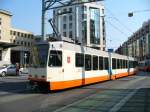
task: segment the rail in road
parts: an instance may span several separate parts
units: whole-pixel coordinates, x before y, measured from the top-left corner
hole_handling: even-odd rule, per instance
[[[0,96],[0,106],[1,112],[14,112],[18,111],[25,112],[149,112],[150,110],[150,96],[149,98],[150,92],[150,74],[146,74],[140,73],[139,75],[135,76],[127,77],[123,78],[113,81],[109,81],[101,83],[83,87],[68,90],[54,93],[47,93],[47,94],[24,92],[26,93],[14,93],[11,95]],[[5,92],[3,91],[0,90],[0,92]],[[14,78],[13,81],[15,80]]]

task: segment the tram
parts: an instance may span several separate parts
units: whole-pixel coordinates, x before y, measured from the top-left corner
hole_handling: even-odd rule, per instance
[[[150,72],[150,59],[146,59],[148,60],[140,61],[138,64],[138,69],[139,71],[143,71]]]
[[[64,89],[76,87],[99,82],[104,81],[117,79],[118,78],[127,76],[132,75],[136,73],[136,67],[137,63],[135,59],[131,57],[120,55],[115,53],[111,53],[84,46],[71,43],[63,41],[54,41],[52,42],[41,42],[36,44],[32,49],[31,59],[30,62],[31,62],[29,71],[29,75],[28,79],[32,84],[36,84],[40,86],[45,87],[49,90],[53,91],[54,90],[62,90]]]

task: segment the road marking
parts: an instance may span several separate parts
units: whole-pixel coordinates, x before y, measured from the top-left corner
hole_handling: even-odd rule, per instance
[[[74,102],[68,105],[61,108],[57,109],[54,111],[52,112],[61,112],[65,109],[79,103],[87,99],[96,95],[97,95],[97,92],[93,94],[82,99]]]
[[[127,102],[129,98],[130,98],[137,92],[138,88],[137,87],[134,91],[129,94],[122,100],[118,103],[112,108],[111,108],[110,112],[115,112],[121,108],[126,102],[126,100]],[[62,112],[63,110],[68,108],[81,102],[87,99],[96,95],[97,95],[97,91],[96,93],[82,99],[74,102],[68,105],[55,110],[55,111],[52,112]],[[132,82],[131,81],[128,85],[129,88],[129,84],[132,85],[132,84],[144,79],[146,78],[144,77],[139,78],[141,79],[137,79]]]
[[[116,112],[120,109],[121,109],[122,106],[135,94],[140,88],[141,87],[138,87],[134,89],[131,93],[127,95],[124,99],[120,100],[120,102],[119,102],[110,109],[109,112]],[[142,78],[135,80],[133,80],[135,81],[131,83],[135,83],[146,78],[147,77],[142,77]]]
[[[117,112],[120,108],[121,110],[122,105],[123,106],[134,94],[139,90],[137,89],[135,90],[129,94],[123,99],[112,108],[108,111],[110,112]]]

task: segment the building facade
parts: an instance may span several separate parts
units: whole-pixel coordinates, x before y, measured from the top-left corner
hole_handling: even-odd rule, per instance
[[[24,58],[25,52],[29,57],[30,53],[31,47],[32,46],[34,42],[34,38],[33,33],[23,30],[12,28],[11,24],[12,14],[9,12],[4,10],[0,10],[0,65],[4,64],[17,63],[21,63],[19,64],[23,65],[28,62],[29,59],[28,58],[26,63]]]
[[[150,20],[147,20],[149,21],[143,23],[142,27],[135,32],[131,37],[129,37],[128,41],[124,42],[116,51],[118,53],[134,57],[138,59],[140,61],[148,59],[150,59]]]
[[[12,43],[18,46],[14,47],[12,47],[11,50],[11,63],[15,63],[17,62],[21,64],[22,65],[26,64],[27,63],[29,63],[29,59],[31,48],[33,45],[35,41],[34,36],[32,32],[29,32],[24,30],[13,28],[12,27],[10,31],[11,39],[10,38],[11,42]],[[27,54],[27,58],[25,63],[25,58],[24,57],[26,53]]]
[[[64,7],[59,7],[61,8],[54,9],[53,16],[54,23],[57,28],[60,35],[64,37],[69,38],[75,42],[79,43],[83,43],[84,45],[102,50],[105,50],[106,39],[105,38],[105,31],[104,12],[104,7],[102,4],[98,3],[99,4],[93,3],[86,3],[84,4],[76,5]]]
[[[5,46],[7,46],[10,42],[10,35],[11,21],[11,16],[12,16],[10,12],[4,10],[0,10],[0,64],[9,63],[10,63],[10,54],[9,56],[10,52],[10,48],[6,48]]]

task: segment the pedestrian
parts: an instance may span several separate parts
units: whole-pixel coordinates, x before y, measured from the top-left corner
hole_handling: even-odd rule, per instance
[[[19,75],[20,64],[18,63],[16,63],[16,75]]]

